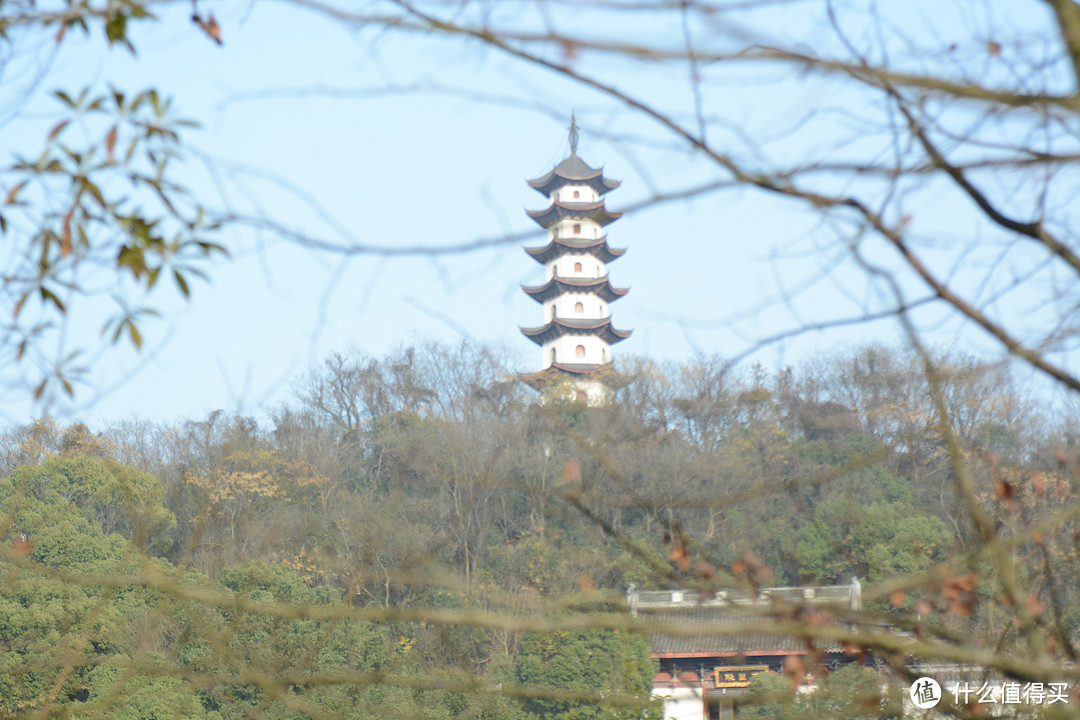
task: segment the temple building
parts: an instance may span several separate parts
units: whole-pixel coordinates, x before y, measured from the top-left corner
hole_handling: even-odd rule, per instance
[[[542,371],[522,377],[527,384],[547,394],[592,405],[603,404],[620,378],[613,368],[611,345],[628,338],[632,331],[614,329],[610,315],[610,304],[627,293],[628,289],[611,286],[606,265],[626,253],[624,249],[612,249],[603,230],[622,215],[606,209],[603,196],[620,185],[619,181],[605,177],[602,170],[591,167],[578,156],[578,129],[573,119],[570,128],[570,155],[542,177],[527,182],[552,202],[547,209],[527,212],[530,217],[548,231],[548,243],[541,247],[526,248],[526,252],[545,267],[545,283],[522,287],[528,295],[543,306],[543,325],[521,329],[523,334],[542,348]]]
[[[861,586],[854,577],[848,586],[762,588],[756,592],[745,589],[732,589],[705,596],[694,590],[637,591],[633,586],[627,591],[627,603],[632,615],[641,621],[647,632],[653,658],[659,662],[659,671],[654,680],[653,696],[662,700],[664,720],[737,720],[739,702],[745,695],[754,676],[760,673],[790,674],[788,663],[798,657],[798,666],[813,669],[817,661],[831,669],[855,659],[836,641],[823,640],[812,643],[809,639],[784,635],[771,629],[778,615],[833,610],[838,616],[861,609]],[[812,691],[816,679],[811,674],[799,679],[800,691]],[[820,656],[816,662],[810,657],[816,653]]]

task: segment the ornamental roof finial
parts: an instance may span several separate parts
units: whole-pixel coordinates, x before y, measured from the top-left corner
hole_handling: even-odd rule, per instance
[[[578,143],[578,127],[576,124],[575,115],[572,110],[571,123],[569,127],[569,140],[572,156],[576,156]]]

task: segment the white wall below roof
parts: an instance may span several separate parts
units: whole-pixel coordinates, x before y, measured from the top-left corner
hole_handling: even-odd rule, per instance
[[[549,322],[552,318],[552,307],[557,310],[558,317],[572,320],[595,319],[602,319],[608,317],[608,304],[596,295],[584,293],[568,293],[547,301],[543,304],[543,323]],[[583,305],[583,312],[575,312],[575,305],[579,302]]]
[[[559,237],[571,239],[595,239],[601,237],[602,229],[599,224],[592,220],[583,218],[581,219],[567,218],[555,224],[548,229],[552,237]],[[580,225],[580,232],[574,232],[574,225]]]
[[[592,255],[584,253],[567,253],[547,264],[547,279],[551,278],[556,270],[560,277],[575,278],[595,278],[604,276],[606,272],[606,265]],[[575,270],[575,263],[581,263],[581,270]]]
[[[591,364],[598,365],[608,363],[611,359],[611,349],[609,344],[597,337],[565,335],[552,342],[542,345],[542,368],[550,367],[552,363],[551,350],[555,349],[556,355],[555,362],[562,364]],[[585,355],[582,359],[576,356],[576,349],[578,345],[584,346]]]
[[[590,381],[576,380],[573,385],[575,395],[579,392],[584,392],[586,396],[586,401],[589,406],[598,406],[603,405],[610,401],[612,393],[610,389],[602,383],[595,381]],[[576,400],[576,397],[569,399]]]
[[[588,203],[596,203],[599,199],[599,195],[593,188],[587,185],[575,185],[565,185],[553,194],[553,199],[565,203],[573,202]],[[576,198],[573,196],[574,191],[578,191],[580,197]]]
[[[654,687],[653,697],[663,699],[663,717],[667,720],[701,720],[704,716],[704,702],[698,689],[686,687],[672,687]]]

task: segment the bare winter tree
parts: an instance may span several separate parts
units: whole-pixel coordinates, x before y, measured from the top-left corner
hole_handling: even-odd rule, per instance
[[[1071,0],[879,4],[871,1],[778,2],[629,0],[516,3],[395,1],[353,6],[310,0],[290,3],[352,29],[363,44],[398,35],[434,59],[447,47],[506,58],[524,74],[545,73],[589,96],[595,107],[578,115],[586,129],[628,148],[690,158],[692,181],[659,181],[634,209],[737,193],[807,212],[815,229],[793,238],[792,252],[811,253],[816,275],[840,285],[849,303],[819,317],[803,317],[794,280],[780,289],[793,318],[789,332],[757,339],[757,347],[801,333],[895,318],[905,348],[852,359],[842,377],[789,378],[760,369],[737,383],[722,362],[691,368],[677,381],[659,376],[626,389],[611,409],[648,408],[616,438],[599,413],[541,408],[515,428],[530,456],[515,460],[490,425],[484,438],[441,425],[485,407],[509,413],[514,393],[479,380],[470,396],[442,394],[437,375],[408,353],[377,364],[335,356],[300,389],[311,412],[339,429],[366,433],[373,458],[394,458],[393,482],[450,503],[439,510],[454,539],[444,543],[474,586],[478,551],[502,542],[505,564],[529,568],[522,585],[563,582],[578,565],[553,561],[544,540],[486,533],[501,510],[496,492],[514,478],[577,516],[649,570],[649,582],[710,591],[736,584],[756,588],[776,573],[865,571],[864,607],[828,619],[787,607],[758,628],[874,655],[904,678],[919,664],[971,665],[1020,682],[1078,684],[1074,605],[1078,498],[1076,448],[1049,436],[1025,456],[1009,455],[1009,438],[1022,436],[1027,406],[1003,390],[1009,381],[1002,368],[939,353],[929,332],[940,325],[1039,382],[1050,403],[1065,402],[1080,389],[1075,363],[1080,276],[1076,213],[1080,151],[1080,6]],[[155,92],[100,98],[63,95],[72,117],[95,112],[101,121],[75,150],[59,140],[79,128],[64,121],[49,130],[44,153],[18,160],[4,175],[0,224],[11,249],[2,277],[0,363],[32,370],[10,382],[41,398],[72,392],[81,367],[73,358],[49,356],[41,342],[90,292],[80,268],[97,267],[144,295],[166,280],[182,292],[222,249],[216,235],[227,226],[254,226],[322,253],[400,255],[460,252],[518,238],[484,238],[454,246],[388,246],[346,235],[313,236],[265,214],[213,209],[216,203],[178,191],[164,162],[183,150],[179,125]],[[392,621],[504,633],[584,628],[641,629],[624,613],[585,612],[570,604],[555,618],[493,603],[486,608],[324,606],[200,589],[152,569],[82,577],[54,567],[46,576],[97,587],[146,586],[178,602],[255,613],[279,621]],[[918,501],[942,506],[932,522],[897,521],[876,555],[888,564],[837,561],[843,547],[827,530],[842,526],[855,543],[866,520],[846,498],[874,481],[883,462],[912,470]],[[47,8],[19,3],[0,6],[0,35],[56,38],[85,29],[121,46],[138,42],[131,28],[155,8],[129,2]],[[349,523],[368,516],[358,509],[332,528],[326,545],[381,570],[382,592],[366,577],[361,592],[392,606],[394,572],[411,601],[422,554],[443,539],[437,531],[403,539],[397,555],[377,543],[379,533]],[[466,673],[431,680],[378,668],[359,681],[335,676],[299,679],[275,664],[245,679],[269,699],[297,712],[330,717],[293,688],[378,683],[417,690],[496,692],[475,675],[483,656]],[[213,650],[235,665],[205,666],[204,685],[239,672],[241,622],[194,620],[191,631],[224,638]],[[557,692],[507,684],[499,692],[533,701],[603,702],[610,709],[640,708],[640,698],[594,691]],[[119,303],[107,336],[141,346],[142,306]],[[709,544],[720,528],[771,528],[753,553]],[[75,665],[83,640],[58,656],[56,690],[30,712],[50,714]],[[133,184],[156,203],[133,213],[115,184]],[[906,490],[888,485],[872,506],[884,516]],[[218,474],[255,482],[272,470],[228,466]],[[214,16],[196,8],[197,27],[219,42],[222,30]],[[14,567],[43,571],[14,545],[3,558]],[[630,514],[668,541],[627,535]],[[148,641],[128,667],[156,670]],[[781,120],[765,121],[756,99],[765,97]],[[560,474],[534,476],[555,452]],[[780,531],[800,517],[809,522],[798,537]],[[901,553],[896,542],[917,538],[918,552]],[[333,624],[312,648],[329,647]],[[978,709],[948,706],[962,717]],[[1058,711],[1073,717],[1080,702]]]

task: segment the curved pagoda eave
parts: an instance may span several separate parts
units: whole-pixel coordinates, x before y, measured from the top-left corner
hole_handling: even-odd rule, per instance
[[[623,387],[629,383],[630,378],[614,370],[614,363],[610,361],[601,365],[586,364],[554,363],[547,368],[538,372],[522,374],[518,376],[521,381],[536,390],[543,390],[553,382],[557,382],[560,376],[570,376],[574,378],[586,378],[599,380],[609,387],[615,389]]]
[[[543,176],[527,181],[530,186],[548,197],[565,185],[585,185],[591,187],[600,195],[619,187],[622,182],[604,177],[602,168],[593,168],[586,163],[572,150],[572,154]]]
[[[632,334],[632,330],[618,330],[612,327],[610,318],[605,318],[601,320],[572,320],[560,318],[556,318],[543,326],[532,328],[520,328],[523,334],[538,345],[543,345],[566,335],[589,336],[596,336],[611,345],[626,339]]]
[[[581,240],[558,237],[553,239],[546,246],[529,248],[524,248],[527,254],[541,264],[545,264],[566,254],[578,254],[582,253],[592,255],[605,264],[609,263],[622,256],[627,252],[625,248],[613,248],[608,245],[606,236],[597,239]]]
[[[606,302],[610,303],[624,296],[629,292],[629,288],[615,288],[610,283],[609,277],[606,275],[600,278],[579,279],[575,278],[554,277],[543,285],[535,286],[523,286],[523,291],[535,300],[541,303],[567,293],[592,294],[596,295]]]
[[[527,215],[546,229],[565,219],[588,219],[594,221],[602,227],[620,218],[623,213],[608,211],[602,201],[595,203],[565,203],[557,200],[548,209],[536,211],[526,211]]]

